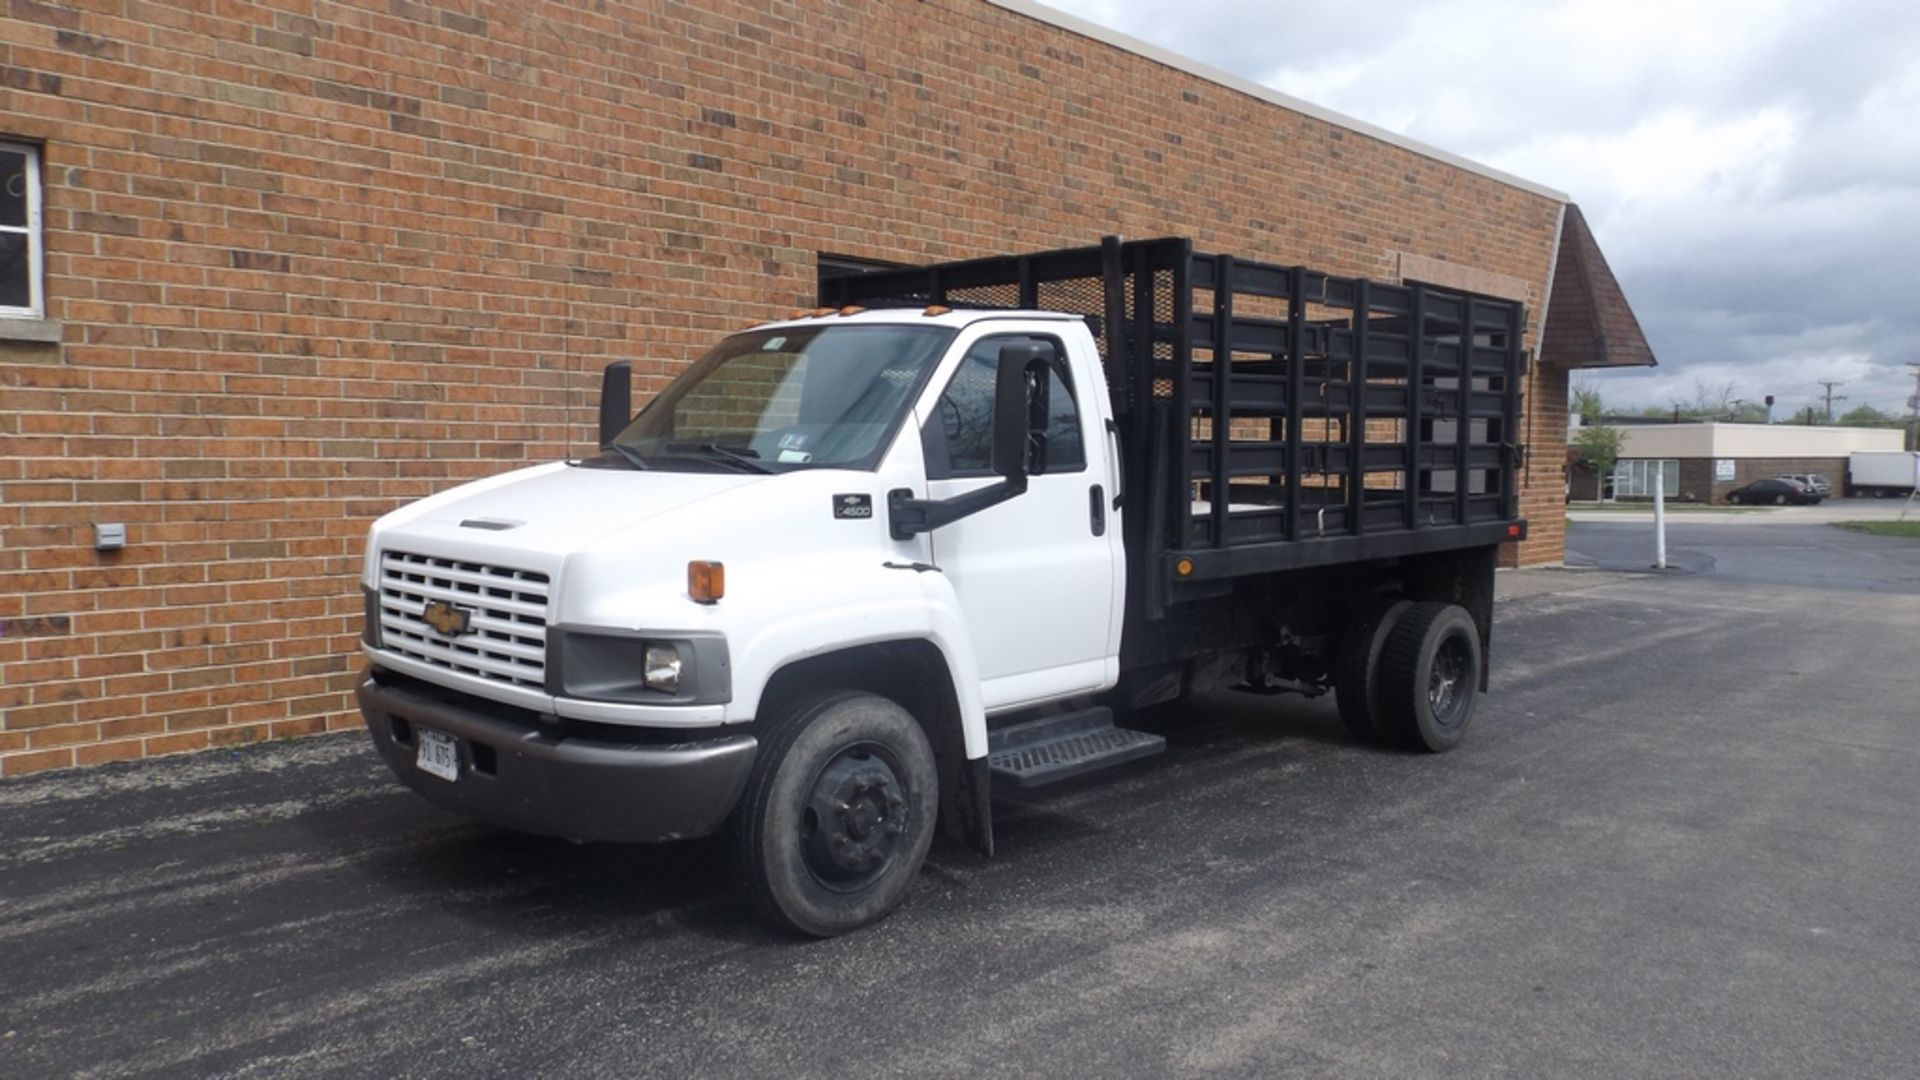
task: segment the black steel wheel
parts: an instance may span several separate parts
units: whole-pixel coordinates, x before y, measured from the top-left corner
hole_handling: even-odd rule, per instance
[[[756,911],[776,924],[822,938],[848,932],[884,917],[897,906],[922,865],[932,839],[938,803],[937,771],[931,747],[916,719],[893,701],[873,694],[839,691],[803,695],[770,721],[730,829],[737,875]]]
[[[1422,601],[1402,612],[1382,651],[1377,684],[1378,716],[1386,734],[1409,749],[1437,753],[1453,749],[1461,742],[1474,711],[1484,661],[1479,633],[1471,615],[1459,605]]]
[[[1396,596],[1369,598],[1360,605],[1345,626],[1331,667],[1337,707],[1344,727],[1358,739],[1371,740],[1383,737],[1376,686],[1379,659],[1387,639],[1402,612],[1411,606],[1411,602]]]

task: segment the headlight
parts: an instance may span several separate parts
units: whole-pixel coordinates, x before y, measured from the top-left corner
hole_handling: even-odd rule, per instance
[[[726,640],[720,633],[708,631],[620,631],[595,628],[552,627],[548,635],[546,689],[557,696],[630,704],[716,704],[731,701],[730,664]]]
[[[644,655],[644,681],[646,686],[667,693],[678,693],[682,664],[678,650],[673,645],[648,645]]]

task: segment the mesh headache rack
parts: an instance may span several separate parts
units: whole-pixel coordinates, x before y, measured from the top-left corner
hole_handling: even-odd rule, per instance
[[[1420,283],[1388,284],[1195,251],[1185,237],[1124,242],[1109,237],[1099,246],[860,273],[823,280],[819,300],[827,305],[971,307],[1060,311],[1085,315],[1098,343],[1120,426],[1130,551],[1155,553],[1148,582],[1154,607],[1244,574],[1495,543],[1525,534],[1517,510],[1519,383],[1524,373],[1523,304]]]

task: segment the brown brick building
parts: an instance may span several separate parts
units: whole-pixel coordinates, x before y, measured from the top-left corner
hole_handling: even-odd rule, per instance
[[[1526,299],[1534,325],[1568,298],[1526,397],[1528,543],[1513,560],[1559,560],[1566,367],[1625,357],[1607,312],[1625,308],[1584,226],[1557,193],[1386,134],[1015,0],[799,0],[776,3],[496,0],[12,0],[0,16],[0,273],[0,773],[7,774],[349,727],[363,531],[379,512],[456,482],[558,454],[588,432],[590,395],[604,361],[629,358],[650,390],[721,335],[811,299],[819,253],[911,262],[1091,242],[1102,234],[1192,234],[1205,248],[1384,279],[1424,280]],[[124,550],[96,552],[96,524],[125,524]]]

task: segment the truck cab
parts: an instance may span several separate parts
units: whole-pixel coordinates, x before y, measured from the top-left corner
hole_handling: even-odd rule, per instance
[[[725,339],[587,459],[529,468],[459,488],[386,515],[371,530],[365,565],[367,675],[358,694],[376,744],[402,780],[443,807],[530,831],[604,840],[660,840],[715,832],[742,798],[772,717],[813,693],[888,690],[941,722],[922,726],[927,762],[892,760],[862,776],[881,825],[918,764],[950,775],[956,835],[974,834],[962,797],[987,750],[987,715],[1102,692],[1116,683],[1126,562],[1113,494],[1118,457],[1105,381],[1085,320],[1055,313],[925,310],[833,311],[757,327]],[[994,461],[1001,364],[1026,364],[1017,385],[1018,461]]]

